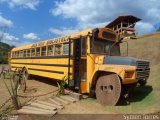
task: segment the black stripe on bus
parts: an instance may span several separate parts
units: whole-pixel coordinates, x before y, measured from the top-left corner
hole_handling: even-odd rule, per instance
[[[31,68],[27,68],[30,70],[40,71],[47,72],[60,74],[64,74],[64,72],[60,71],[47,70],[37,69]],[[13,68],[22,68],[22,67],[10,66]],[[69,74],[72,75],[72,73]]]
[[[21,67],[11,66],[11,68],[23,68]]]
[[[33,57],[29,57],[15,58],[10,58],[13,59],[58,59],[65,58],[69,58],[69,56],[68,55],[65,55],[61,56],[47,56]],[[73,56],[70,57],[73,58]]]
[[[64,72],[59,71],[47,70],[37,69],[31,68],[27,68],[30,70],[40,71],[47,72],[60,74],[64,74]]]
[[[15,62],[11,62],[11,64],[18,64],[31,65],[37,65],[42,66],[40,65],[45,66],[53,66],[66,67],[70,67],[68,66],[70,65],[64,64],[48,64],[34,63],[21,63]],[[72,67],[72,65],[70,66],[71,67]]]

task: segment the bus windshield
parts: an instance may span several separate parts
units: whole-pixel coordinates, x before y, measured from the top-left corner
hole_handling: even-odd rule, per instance
[[[101,54],[105,54],[113,56],[120,56],[120,49],[119,45],[118,45],[114,42],[109,41],[100,39],[95,39],[92,43],[92,52],[94,53]]]

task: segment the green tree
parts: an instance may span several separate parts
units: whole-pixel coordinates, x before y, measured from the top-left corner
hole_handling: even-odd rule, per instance
[[[7,64],[8,62],[8,51],[9,53],[14,46],[11,46],[5,43],[1,42],[0,43],[0,64]]]
[[[160,26],[157,30],[157,32],[160,32]]]

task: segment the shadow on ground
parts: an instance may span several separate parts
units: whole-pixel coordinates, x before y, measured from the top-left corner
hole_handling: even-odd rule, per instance
[[[136,102],[141,101],[151,93],[153,89],[152,86],[148,85],[144,85],[146,86],[136,86],[133,91],[132,91],[127,99],[126,99],[123,97],[121,97],[117,105],[118,106],[126,106],[133,102]],[[31,79],[33,79],[37,81],[42,82],[47,84],[52,85],[57,87],[57,81],[49,78],[36,76],[32,76]]]
[[[137,86],[132,92],[131,94],[130,92],[130,96],[126,99],[125,99],[122,97],[121,97],[119,102],[118,105],[119,106],[124,106],[129,104],[133,102],[137,102],[141,101],[151,93],[153,89],[152,86],[148,85],[144,86]]]
[[[38,76],[32,76],[34,75],[30,76],[30,79],[33,79],[37,81],[45,83],[50,85],[57,86],[57,80],[44,77]]]

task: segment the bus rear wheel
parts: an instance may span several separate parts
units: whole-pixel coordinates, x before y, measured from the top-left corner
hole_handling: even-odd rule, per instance
[[[118,75],[114,74],[109,74],[111,75],[106,75],[99,77],[99,78],[96,85],[96,97],[99,102],[104,105],[116,105],[120,98],[121,92],[121,83],[119,78]]]
[[[22,76],[20,81],[20,85],[21,89],[25,92],[26,90],[26,86],[27,88],[26,83],[27,79],[28,81],[28,73],[26,69],[24,68],[22,72]]]

